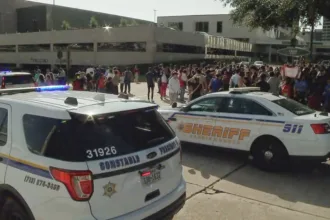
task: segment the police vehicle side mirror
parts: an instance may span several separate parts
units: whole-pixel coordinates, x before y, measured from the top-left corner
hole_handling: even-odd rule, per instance
[[[180,111],[184,112],[188,112],[188,110],[187,106],[185,106],[181,108]]]

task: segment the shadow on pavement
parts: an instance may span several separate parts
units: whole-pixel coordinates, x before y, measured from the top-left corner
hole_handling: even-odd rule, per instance
[[[295,167],[289,171],[280,173],[271,173],[262,171],[250,165],[247,160],[247,156],[224,151],[214,148],[203,146],[183,145],[183,164],[188,170],[188,179],[194,181],[192,177],[198,173],[206,179],[214,176],[223,180],[214,184],[214,189],[267,203],[294,209],[321,216],[330,217],[330,166],[326,165],[320,165],[311,169],[307,165]],[[226,167],[231,167],[224,172],[220,172]],[[230,170],[236,170],[235,172],[230,173]]]

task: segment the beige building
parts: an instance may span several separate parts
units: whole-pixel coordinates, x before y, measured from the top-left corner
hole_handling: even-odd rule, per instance
[[[178,31],[174,31],[168,28],[160,28],[153,25],[141,25],[128,27],[104,29],[104,28],[58,31],[52,31],[25,33],[8,34],[0,35],[0,64],[16,64],[17,66],[29,64],[42,65],[54,65],[67,63],[67,51],[70,51],[70,65],[120,65],[143,64],[180,61],[185,60],[200,60],[206,57],[207,46],[222,49],[225,51],[232,51],[233,56],[236,52],[234,51],[251,51],[252,46],[247,43],[243,43],[228,39],[224,39],[217,41],[213,41],[200,34],[196,34]],[[63,55],[62,60],[58,59],[58,52],[61,51]]]

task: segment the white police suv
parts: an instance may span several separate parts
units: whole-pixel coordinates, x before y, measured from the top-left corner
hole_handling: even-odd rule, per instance
[[[294,159],[310,159],[317,162],[327,161],[326,160],[330,151],[330,118],[327,113],[323,113],[317,112],[293,100],[263,92],[258,92],[259,88],[237,88],[230,91],[214,93],[203,96],[191,102],[187,106],[169,109],[159,109],[160,112],[174,130],[181,141],[191,143],[219,147],[248,152],[250,153],[256,165],[263,169],[270,170],[277,170],[285,168]]]
[[[35,83],[32,75],[30,74],[32,73],[24,72],[20,72],[4,71],[0,71],[0,81],[1,89],[16,88],[30,87],[34,87],[35,85]]]
[[[69,86],[51,86],[20,89],[1,90],[0,108],[0,220],[72,220],[104,220],[113,219],[117,220],[162,219],[173,216],[185,203],[185,182],[182,176],[181,154],[180,143],[172,130],[157,111],[157,105],[131,100],[120,99],[116,96],[87,92],[67,91]]]

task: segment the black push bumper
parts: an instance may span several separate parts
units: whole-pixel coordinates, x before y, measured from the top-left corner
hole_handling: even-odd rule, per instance
[[[186,197],[186,193],[184,193],[181,197],[168,206],[154,214],[148,217],[143,219],[144,220],[162,220],[171,219],[175,214],[181,210],[185,203]]]

